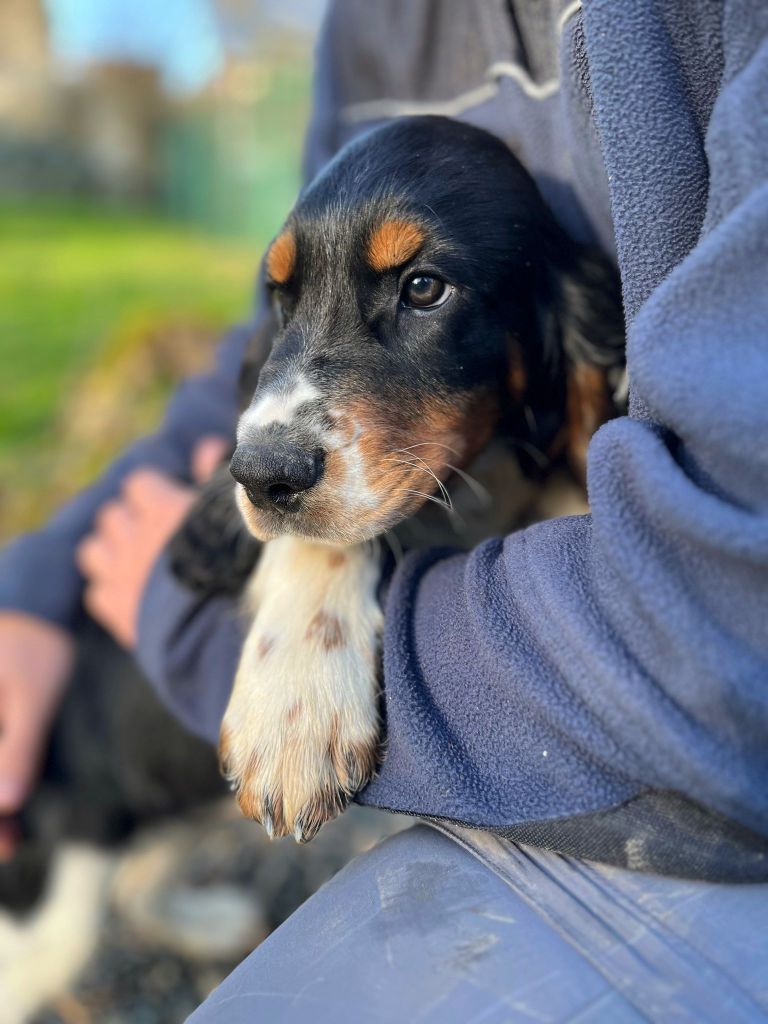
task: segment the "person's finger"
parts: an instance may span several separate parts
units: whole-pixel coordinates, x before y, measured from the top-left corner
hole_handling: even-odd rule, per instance
[[[126,503],[133,509],[140,510],[151,508],[159,502],[165,501],[168,497],[179,485],[173,480],[164,474],[152,469],[143,468],[135,471],[127,476],[122,487],[122,493]]]
[[[105,613],[108,614],[108,606],[105,600],[105,588],[97,579],[85,588],[82,599],[83,606],[90,616],[100,623],[105,624],[104,619]]]
[[[213,474],[227,454],[231,446],[231,442],[227,438],[220,436],[208,436],[201,439],[193,450],[190,469],[193,480],[200,485],[205,484]]]
[[[103,627],[126,649],[131,650],[136,646],[136,622],[133,614],[126,614],[126,607],[120,596],[115,594],[115,588],[108,583],[104,584],[97,582],[85,589],[83,596],[83,605],[90,616]]]
[[[102,534],[90,534],[79,543],[75,550],[75,562],[77,567],[84,576],[91,579],[100,576],[109,560],[109,545]]]
[[[120,533],[133,516],[132,510],[126,501],[118,500],[113,500],[106,503],[99,509],[94,518],[94,532],[104,536],[114,536]]]

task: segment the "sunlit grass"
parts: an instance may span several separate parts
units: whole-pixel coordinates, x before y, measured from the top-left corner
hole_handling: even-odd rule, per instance
[[[175,314],[219,328],[246,314],[258,247],[206,239],[184,229],[127,213],[106,212],[87,207],[37,203],[22,209],[0,208],[1,259],[0,264],[0,342],[3,354],[3,372],[0,382],[0,450],[34,442],[56,411],[57,401],[79,371],[92,360],[123,319],[138,312],[163,318]]]
[[[203,238],[186,229],[125,213],[109,213],[86,207],[39,204],[21,210],[0,209],[1,258],[0,263],[0,342],[3,352],[4,371],[0,383],[0,421],[2,444],[23,442],[26,432],[45,421],[53,410],[39,402],[43,395],[52,399],[66,386],[67,378],[88,362],[125,316],[141,311],[162,317],[173,313],[220,326],[246,314],[258,248]]]
[[[82,204],[38,200],[20,205],[0,205],[0,349],[2,353],[0,393],[0,498],[18,505],[19,491],[36,490],[45,506],[46,476],[62,439],[62,417],[87,370],[108,356],[117,344],[125,347],[125,337],[140,334],[138,325],[185,322],[210,333],[211,337],[249,313],[255,267],[268,235],[249,244],[215,239],[145,214],[106,210]],[[0,509],[0,530],[19,529],[18,514],[3,516]]]

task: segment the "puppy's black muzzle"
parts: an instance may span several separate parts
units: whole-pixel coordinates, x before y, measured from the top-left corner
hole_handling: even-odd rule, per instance
[[[235,480],[242,484],[251,503],[257,508],[267,511],[287,512],[298,506],[302,493],[310,489],[320,480],[323,470],[323,454],[320,450],[309,451],[285,441],[266,444],[238,445],[230,461],[230,471]]]

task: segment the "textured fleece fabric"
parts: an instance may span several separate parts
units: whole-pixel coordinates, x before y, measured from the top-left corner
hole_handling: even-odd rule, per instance
[[[314,117],[307,140],[309,176],[351,136],[383,118],[417,112],[446,113],[493,130],[523,159],[565,228],[577,238],[595,241],[619,260],[627,322],[631,413],[602,427],[590,444],[588,471],[591,515],[548,522],[484,544],[467,555],[416,554],[403,561],[389,590],[385,639],[385,689],[389,749],[379,776],[362,795],[363,802],[502,830],[600,813],[655,792],[675,792],[761,837],[768,836],[768,31],[768,9],[762,0],[685,0],[653,5],[644,0],[524,3],[342,0],[332,6],[320,45]],[[4,603],[67,622],[80,592],[72,564],[72,545],[137,456],[181,474],[193,439],[216,425],[233,424],[235,348],[230,343],[218,372],[179,396],[165,430],[33,538],[22,539],[6,556],[0,574]],[[241,633],[232,603],[199,603],[172,581],[161,558],[142,603],[139,655],[161,693],[191,727],[214,739],[231,682]],[[645,866],[629,828],[628,863]],[[37,592],[43,565],[47,593]]]

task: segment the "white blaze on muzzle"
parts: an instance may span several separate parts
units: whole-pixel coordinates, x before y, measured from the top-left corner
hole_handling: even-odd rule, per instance
[[[257,398],[251,406],[241,415],[237,430],[237,444],[246,443],[252,440],[255,434],[274,424],[291,425],[295,423],[297,411],[302,407],[322,397],[320,391],[302,374],[297,374],[281,381],[276,386]]]

